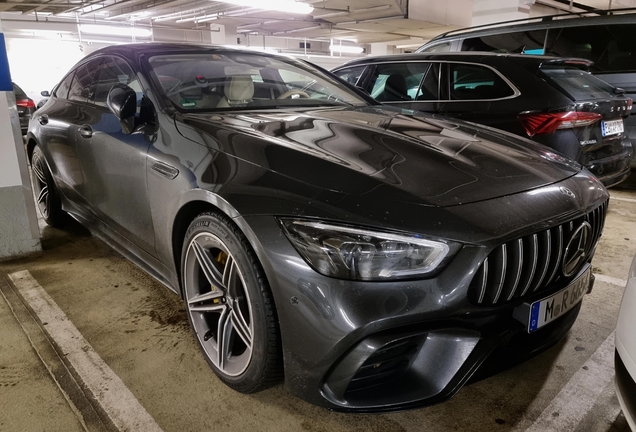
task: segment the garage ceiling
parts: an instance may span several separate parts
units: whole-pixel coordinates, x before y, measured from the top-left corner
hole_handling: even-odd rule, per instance
[[[447,14],[445,19],[434,22],[409,18],[408,0],[304,0],[314,8],[309,14],[299,14],[277,11],[267,11],[250,5],[272,5],[280,0],[226,0],[219,1],[194,0],[11,0],[0,3],[1,21],[24,20],[49,23],[61,22],[74,23],[123,24],[144,28],[164,28],[188,30],[215,30],[216,25],[236,31],[237,36],[261,36],[297,39],[354,42],[360,44],[382,42],[397,45],[411,43],[415,45],[446,31],[470,24],[470,13],[467,24],[457,25],[467,21],[465,17],[457,20]],[[567,0],[528,0],[524,3],[534,3],[553,8],[554,12],[565,11],[583,12],[592,9],[636,7],[636,0],[580,0],[571,2]],[[417,4],[430,3],[437,0],[419,0]],[[466,15],[466,10],[455,13]],[[471,6],[475,0],[467,0]]]

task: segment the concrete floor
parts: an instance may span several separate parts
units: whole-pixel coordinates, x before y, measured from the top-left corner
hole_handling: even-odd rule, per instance
[[[83,395],[64,395],[58,388],[63,373],[52,369],[37,339],[45,341],[37,324],[29,323],[20,301],[8,287],[5,275],[27,269],[58,305],[106,363],[121,379],[164,431],[252,430],[257,431],[501,431],[537,429],[536,421],[578,371],[585,372],[590,359],[613,331],[623,287],[597,280],[593,293],[585,297],[581,313],[569,335],[559,344],[532,360],[492,377],[465,387],[450,401],[436,406],[405,412],[377,415],[340,414],[310,405],[287,394],[281,385],[254,395],[242,395],[231,390],[218,380],[204,361],[189,330],[185,310],[179,298],[78,225],[74,224],[65,232],[42,226],[44,251],[40,256],[0,264],[0,323],[0,431],[51,431],[108,430],[109,426],[98,421],[88,424],[79,422],[76,407]],[[593,263],[595,273],[625,280],[632,257],[636,252],[636,177],[634,173],[629,184],[613,189],[605,231]],[[613,391],[613,383],[609,381],[586,411],[568,429],[578,431],[629,431]],[[553,412],[554,418],[566,413]]]

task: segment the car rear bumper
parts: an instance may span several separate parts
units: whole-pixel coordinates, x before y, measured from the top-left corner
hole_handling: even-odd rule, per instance
[[[592,160],[585,167],[596,176],[606,187],[610,187],[620,183],[628,178],[631,173],[631,163],[633,159],[633,149],[629,140],[623,140],[623,152],[605,158]]]

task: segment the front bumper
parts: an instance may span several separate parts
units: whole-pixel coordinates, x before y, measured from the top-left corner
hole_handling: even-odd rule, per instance
[[[523,304],[547,297],[564,287],[558,283],[544,291],[494,306],[472,304],[468,295],[473,277],[491,251],[500,244],[561,223],[597,208],[607,199],[606,191],[595,186],[598,182],[584,172],[562,184],[573,190],[580,207],[575,212],[569,197],[553,185],[541,190],[453,208],[449,210],[428,210],[424,219],[426,226],[436,226],[435,218],[453,213],[453,217],[466,221],[462,230],[481,236],[465,244],[439,273],[428,279],[412,281],[356,282],[325,277],[312,270],[298,254],[271,215],[243,216],[243,222],[253,230],[252,243],[263,265],[274,296],[281,332],[285,369],[285,386],[289,392],[309,402],[335,410],[372,412],[405,409],[437,403],[453,396],[471,377],[488,375],[530,357],[560,340],[572,326],[580,309],[580,304],[553,322],[529,335],[526,326],[514,318],[516,308]],[[475,219],[475,215],[493,214],[493,208],[503,209],[496,217]],[[534,205],[528,205],[528,197],[535,198]]]

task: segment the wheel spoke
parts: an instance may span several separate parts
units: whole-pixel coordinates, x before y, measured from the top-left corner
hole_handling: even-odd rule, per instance
[[[208,305],[203,305],[189,306],[189,310],[192,312],[197,312],[201,313],[206,312],[217,312],[222,313],[226,310],[226,305],[224,304],[210,304]]]
[[[203,294],[197,295],[189,299],[188,300],[188,304],[192,304],[212,301],[213,305],[218,305],[218,302],[214,304],[214,300],[224,297],[223,291],[216,290],[211,292]]]
[[[237,293],[236,286],[239,280],[238,276],[237,269],[235,262],[231,256],[228,256],[225,265],[223,273],[223,284],[226,289],[227,293],[230,297],[235,298]]]
[[[48,191],[48,187],[45,185],[40,191],[39,195],[38,193],[37,202],[40,203],[45,203],[45,202],[48,197],[49,192]]]
[[[197,260],[202,270],[211,286],[221,290],[225,288],[223,281],[223,277],[216,268],[209,255],[203,247],[195,240],[190,244],[195,254]]]
[[[32,168],[33,172],[37,175],[36,176],[41,183],[46,184],[46,177],[45,177],[43,172],[39,165],[39,163],[37,163],[32,166]]]
[[[217,343],[218,367],[223,371],[225,367],[225,360],[228,359],[232,342],[231,338],[233,326],[227,308],[221,315],[218,322]]]
[[[248,348],[251,349],[252,343],[252,339],[250,330],[245,321],[239,309],[237,307],[231,311],[231,316],[232,324],[236,332],[243,341]]]

